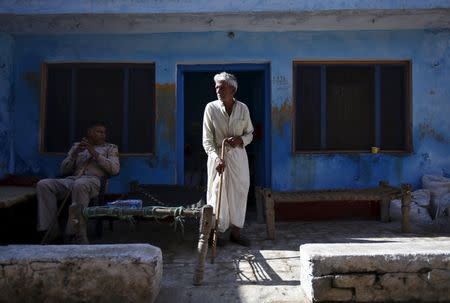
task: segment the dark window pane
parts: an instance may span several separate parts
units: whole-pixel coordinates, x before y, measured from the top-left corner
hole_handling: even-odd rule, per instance
[[[320,149],[321,141],[321,74],[321,70],[320,66],[301,65],[297,66],[295,71],[297,80],[295,84],[296,88],[295,94],[296,96],[296,117],[295,134],[296,150],[313,150]]]
[[[118,145],[121,152],[136,153],[148,153],[154,151],[155,113],[155,64],[123,64],[86,63],[74,64],[63,63],[47,65],[47,97],[44,104],[45,109],[43,144],[43,150],[47,152],[67,152],[74,140],[78,141],[86,135],[86,127],[93,121],[104,121],[108,127],[108,141]]]
[[[381,90],[380,94],[381,102],[381,150],[401,150],[406,148],[405,139],[405,116],[406,111],[405,84],[405,66],[389,66],[381,66]]]
[[[154,65],[150,66],[151,67],[133,68],[129,69],[129,105],[128,109],[129,113],[128,118],[128,151],[135,153],[148,153],[154,151],[154,138],[155,114],[155,105],[154,94],[155,82]]]
[[[374,142],[374,68],[365,66],[327,66],[327,113],[326,144],[328,150],[369,150]]]
[[[47,71],[48,78],[47,81],[47,96],[45,106],[45,119],[44,150],[47,152],[67,152],[71,145],[69,136],[70,128],[70,117],[71,79],[71,68],[53,66],[49,65]]]
[[[86,129],[90,122],[99,120],[105,122],[109,128],[107,133],[108,141],[119,146],[119,150],[121,150],[122,142],[123,113],[124,79],[124,73],[123,68],[117,67],[108,67],[104,66],[100,68],[92,68],[86,67],[78,68],[76,74],[76,97],[77,103],[75,107],[75,132],[76,136],[75,140],[80,140],[86,133]]]
[[[376,141],[375,132],[379,134],[381,151],[409,151],[411,147],[410,108],[410,103],[408,91],[409,83],[409,66],[403,62],[383,63],[351,63],[347,64],[323,63],[326,68],[326,79],[325,84],[320,82],[320,66],[323,65],[319,62],[313,65],[301,63],[294,63],[294,71],[295,127],[295,150],[300,151],[312,150],[317,151],[323,150],[336,151],[369,151]],[[325,91],[326,111],[324,116],[320,115],[320,94]],[[375,123],[375,89],[379,97],[379,123]],[[380,84],[375,88],[375,69],[376,65],[380,66]],[[325,146],[320,145],[321,127],[326,124],[325,132]],[[325,117],[326,121],[320,121]]]

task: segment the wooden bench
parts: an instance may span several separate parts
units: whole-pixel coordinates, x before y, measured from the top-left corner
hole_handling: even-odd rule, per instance
[[[1,185],[0,183],[0,230],[2,230],[0,238],[0,245],[16,243],[32,243],[37,240],[36,225],[36,213],[37,209],[36,196],[36,188],[29,186],[23,186]]]
[[[34,176],[20,176],[8,174],[0,179],[0,209],[8,209],[14,206],[22,204],[23,202],[27,202],[36,198],[36,184],[41,178]]]
[[[402,204],[402,219],[401,228],[402,232],[410,232],[409,217],[411,198],[411,185],[402,183],[401,188],[391,187],[387,182],[381,181],[379,187],[362,189],[342,189],[320,190],[306,191],[284,192],[274,192],[269,188],[264,188],[256,187],[256,193],[257,215],[258,221],[262,222],[263,212],[263,208],[265,208],[266,221],[267,227],[267,235],[268,239],[275,239],[275,203],[291,203],[337,201],[380,201],[381,222],[389,222],[389,209],[391,200],[401,198]]]
[[[0,185],[0,208],[9,208],[13,206],[27,201],[36,197],[36,190],[34,187],[16,186],[4,185]]]

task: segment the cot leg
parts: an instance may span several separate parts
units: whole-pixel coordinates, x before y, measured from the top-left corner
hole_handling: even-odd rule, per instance
[[[262,202],[262,196],[261,187],[259,186],[255,186],[255,197],[256,207],[257,219],[257,223],[262,223],[264,222],[263,207],[264,209]]]
[[[205,263],[206,258],[208,249],[208,241],[212,227],[213,223],[213,207],[208,205],[203,206],[201,211],[200,226],[200,234],[198,244],[198,249],[197,247],[198,254],[197,265],[194,273],[193,284],[197,286],[201,284],[203,280]]]
[[[389,222],[390,220],[389,210],[390,206],[390,202],[389,198],[384,197],[380,202],[380,218],[381,222]]]
[[[275,238],[275,218],[274,201],[272,197],[272,193],[270,189],[266,189],[265,188],[264,193],[266,212],[267,236],[269,240],[274,240]]]
[[[384,195],[380,202],[380,218],[381,222],[389,222],[390,220],[389,210],[390,206],[390,198]],[[388,187],[389,185],[387,181],[381,181],[380,180],[379,185],[382,191],[383,187]]]
[[[404,233],[410,232],[410,223],[409,219],[411,200],[411,189],[412,189],[410,184],[403,184],[401,185],[402,193],[402,208],[401,206],[402,214],[402,224],[401,228]]]

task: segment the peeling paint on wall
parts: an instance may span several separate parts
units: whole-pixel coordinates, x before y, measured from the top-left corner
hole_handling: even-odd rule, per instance
[[[28,159],[23,159],[19,156],[16,156],[15,161],[16,170],[17,174],[28,176],[35,176],[43,178],[48,176],[48,172],[46,171],[46,167],[45,167],[40,159],[38,159],[31,161]],[[51,173],[53,176],[57,174],[59,174],[59,169]]]
[[[7,173],[9,169],[10,159],[11,136],[12,132],[10,112],[11,110],[12,90],[13,64],[13,37],[4,33],[0,33],[0,178]]]
[[[50,173],[59,165],[61,158],[40,155],[38,151],[39,125],[39,97],[35,88],[38,75],[25,74],[31,71],[38,71],[42,60],[77,61],[154,61],[156,65],[156,149],[154,157],[123,157],[121,174],[111,180],[111,191],[126,191],[128,182],[135,179],[145,183],[161,183],[172,184],[176,182],[177,165],[176,126],[176,65],[180,62],[195,62],[199,63],[257,61],[270,62],[272,71],[271,80],[272,105],[271,112],[271,160],[265,165],[270,165],[272,170],[271,185],[274,190],[285,190],[354,187],[365,187],[375,185],[381,180],[388,180],[393,186],[405,182],[418,186],[424,172],[450,172],[449,141],[450,91],[449,83],[450,73],[450,34],[446,31],[433,32],[420,30],[404,31],[260,32],[235,32],[234,43],[226,36],[226,32],[104,35],[100,34],[64,35],[20,35],[16,37],[14,53],[17,67],[15,89],[15,118],[18,122],[15,131],[18,136],[27,140],[16,148],[21,171]],[[292,61],[300,58],[304,60],[334,59],[338,60],[385,59],[410,59],[412,64],[412,113],[414,153],[402,155],[383,154],[373,155],[368,153],[354,154],[293,154],[292,147],[293,102],[292,97]],[[42,171],[36,168],[40,165],[45,166]]]
[[[8,166],[8,161],[7,154],[8,156],[9,138],[9,132],[5,129],[1,130],[0,131],[0,177],[4,175],[6,173]]]
[[[450,140],[448,139],[449,135],[445,136],[438,131],[434,128],[431,121],[427,122],[419,123],[418,128],[419,132],[418,135],[421,140],[422,140],[427,137],[433,138],[434,139],[439,142],[444,143],[450,143]]]
[[[149,13],[168,12],[172,13],[189,12],[196,12],[200,11],[207,12],[265,11],[278,11],[282,10],[297,11],[305,10],[310,11],[332,10],[343,9],[359,9],[363,10],[372,9],[398,9],[431,8],[448,7],[448,1],[442,0],[414,1],[394,1],[390,0],[368,1],[354,0],[338,1],[334,0],[296,1],[264,0],[230,1],[230,5],[225,5],[221,2],[202,0],[149,0],[145,1],[139,0],[129,0],[125,1],[111,0],[98,1],[88,0],[82,0],[72,3],[59,0],[48,1],[29,0],[25,1],[6,1],[0,7],[0,11],[4,11],[18,14],[23,13],[39,13],[43,14],[60,13],[129,13],[135,12],[140,13]]]
[[[26,72],[22,74],[22,79],[26,82],[29,87],[34,89],[38,95],[39,97],[40,95],[40,85],[41,83],[40,74],[36,72]]]
[[[176,88],[174,83],[166,84],[160,84],[156,83],[156,109],[157,107],[156,117],[157,129],[161,129],[161,135],[160,139],[170,144],[174,147],[175,145],[175,138],[176,122],[175,118],[176,112]]]
[[[395,179],[398,180],[402,180],[404,173],[404,161],[401,159],[397,157],[395,158],[394,159],[394,165]]]
[[[431,164],[431,161],[429,153],[423,153],[419,156],[421,156],[420,162],[420,166],[422,170],[426,170]]]
[[[317,171],[317,167],[316,163],[317,159],[311,155],[303,155],[296,158],[295,164],[291,168],[291,172],[292,180],[297,184],[301,184],[302,187],[306,189],[314,186],[316,179]]]
[[[292,108],[292,103],[288,96],[286,97],[283,102],[282,102],[280,107],[273,106],[272,109],[272,123],[273,127],[277,133],[281,136],[285,136],[284,131],[286,124],[291,124],[292,119],[293,115]]]

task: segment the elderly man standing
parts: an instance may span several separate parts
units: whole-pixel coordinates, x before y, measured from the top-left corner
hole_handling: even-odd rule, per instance
[[[100,178],[107,176],[118,175],[120,166],[117,146],[106,142],[106,125],[100,122],[94,122],[88,127],[87,136],[79,142],[75,143],[64,160],[61,165],[61,173],[69,177],[56,179],[43,179],[37,183],[38,215],[37,231],[45,231],[49,229],[53,220],[56,220],[57,208],[57,200],[61,200],[70,192],[71,198],[72,203],[69,209],[69,218],[71,218],[70,212],[74,209],[87,207],[89,203],[90,199],[98,195],[100,187]],[[86,228],[74,228],[73,224],[70,219],[67,224],[66,233],[67,236],[76,236],[79,243],[87,243]],[[54,237],[59,229],[55,224],[55,229],[50,232]],[[81,221],[79,225],[85,226],[84,218],[80,217]]]
[[[248,107],[243,103],[233,98],[238,86],[235,76],[225,72],[214,75],[216,92],[218,99],[207,104],[204,112],[203,125],[203,146],[208,156],[207,168],[208,172],[207,203],[216,209],[220,179],[219,174],[223,172],[223,185],[218,228],[222,234],[230,227],[230,240],[241,245],[248,246],[250,242],[240,234],[244,224],[245,218],[248,192],[250,181],[248,160],[245,148],[253,139],[253,128]],[[224,160],[220,160],[221,146],[223,139],[226,139]]]

